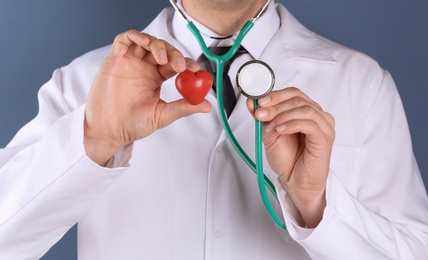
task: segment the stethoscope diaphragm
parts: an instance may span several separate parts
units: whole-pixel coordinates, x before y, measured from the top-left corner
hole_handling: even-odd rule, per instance
[[[258,60],[252,60],[243,64],[240,68],[237,73],[236,78],[237,85],[240,91],[246,96],[252,99],[258,99],[266,95],[273,89],[275,78],[273,71],[265,62]]]

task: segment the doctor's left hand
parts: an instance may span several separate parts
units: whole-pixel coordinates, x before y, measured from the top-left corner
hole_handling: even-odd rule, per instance
[[[267,159],[271,168],[278,176],[285,189],[300,213],[304,222],[298,224],[312,228],[317,226],[321,220],[324,209],[326,205],[325,191],[332,147],[335,137],[334,124],[334,118],[329,114],[323,111],[321,107],[297,88],[288,88],[273,92],[259,100],[259,108],[253,115],[263,123],[263,140]],[[247,105],[250,111],[254,112],[252,100],[248,100]]]
[[[92,160],[101,165],[108,161],[118,150],[130,143],[148,136],[157,130],[170,124],[175,120],[194,113],[207,112],[211,111],[211,105],[207,100],[196,106],[192,105],[183,99],[168,103],[160,99],[160,93],[163,82],[180,72],[187,70],[195,72],[200,69],[198,64],[183,55],[178,49],[166,42],[147,34],[143,34],[135,30],[131,30],[118,35],[115,39],[107,56],[98,71],[88,96],[85,113],[84,141],[86,153]]]

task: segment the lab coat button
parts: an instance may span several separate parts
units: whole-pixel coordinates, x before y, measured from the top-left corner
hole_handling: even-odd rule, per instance
[[[223,147],[222,146],[218,146],[217,151],[218,153],[222,153],[223,151]]]
[[[216,238],[221,238],[223,235],[224,234],[220,231],[218,230],[214,232],[215,239]]]

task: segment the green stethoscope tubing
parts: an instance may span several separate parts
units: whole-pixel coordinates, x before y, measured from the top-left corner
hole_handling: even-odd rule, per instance
[[[286,226],[284,223],[276,213],[269,199],[266,187],[266,185],[275,198],[278,202],[278,198],[275,187],[263,172],[263,165],[262,132],[262,123],[256,119],[255,124],[256,129],[255,133],[256,153],[256,164],[252,161],[239,144],[234,135],[227,120],[226,114],[224,110],[223,93],[223,78],[224,62],[230,59],[235,55],[239,48],[243,39],[250,29],[253,27],[254,23],[250,20],[244,26],[239,33],[234,43],[228,52],[221,56],[213,54],[208,48],[205,43],[200,32],[192,22],[188,21],[187,26],[196,38],[206,58],[214,62],[215,62],[217,71],[216,76],[216,87],[217,104],[220,120],[227,136],[234,148],[246,164],[256,173],[261,197],[267,212],[275,224],[282,229],[286,231]],[[258,110],[258,100],[254,98],[254,108]]]

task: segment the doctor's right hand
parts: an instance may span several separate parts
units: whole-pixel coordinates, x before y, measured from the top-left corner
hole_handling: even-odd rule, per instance
[[[156,130],[166,126],[180,118],[196,113],[211,111],[211,105],[207,100],[196,106],[192,105],[183,99],[168,103],[160,99],[160,88],[163,82],[180,72],[187,70],[194,72],[200,70],[199,65],[190,59],[183,56],[178,50],[168,43],[147,34],[143,34],[134,30],[117,35],[107,56],[99,69],[89,94],[86,106],[84,130],[84,144],[87,155],[98,164],[103,165],[118,151],[128,144],[148,136]]]

